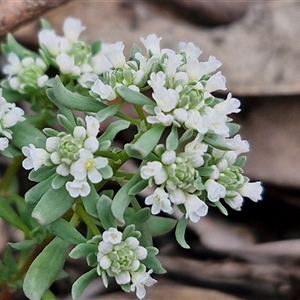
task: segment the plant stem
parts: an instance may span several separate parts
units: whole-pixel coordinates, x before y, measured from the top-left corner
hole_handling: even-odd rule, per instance
[[[7,191],[8,190],[10,185],[14,179],[18,171],[20,166],[23,159],[23,156],[17,156],[19,157],[14,157],[10,162],[4,175],[0,183],[0,190],[5,191]]]

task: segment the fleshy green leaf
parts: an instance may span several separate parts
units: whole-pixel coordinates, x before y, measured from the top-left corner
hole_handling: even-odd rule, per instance
[[[56,76],[53,84],[53,88],[47,90],[48,97],[49,95],[49,90],[53,92],[53,94],[59,103],[60,103],[64,106],[70,109],[74,109],[80,111],[91,112],[95,112],[95,113],[107,107],[106,105],[95,99],[91,97],[86,97],[76,93],[74,93],[69,90],[65,88],[60,79],[59,76]]]
[[[69,254],[70,257],[74,259],[77,259],[81,257],[85,257],[91,253],[96,253],[97,249],[97,246],[93,244],[92,244],[82,243],[84,244],[80,244],[76,246],[75,246]]]
[[[89,214],[92,216],[97,218],[98,217],[97,208],[97,203],[99,199],[99,196],[94,186],[95,185],[91,185],[91,191],[86,197],[82,197],[82,199],[83,205],[88,214]]]
[[[107,140],[113,140],[117,134],[121,131],[126,129],[130,126],[130,122],[123,120],[119,120],[112,122],[105,130],[103,134],[100,136],[98,140],[100,144],[104,141]]]
[[[166,140],[166,149],[169,150],[176,150],[178,146],[178,128],[174,126],[172,126],[171,132],[169,134]]]
[[[73,133],[74,129],[74,126],[75,124],[69,121],[69,119],[65,116],[61,114],[58,114],[57,117],[58,123],[66,129],[71,133]]]
[[[221,213],[227,216],[228,215],[228,211],[227,210],[222,204],[220,201],[216,201],[218,202],[214,202],[215,206],[218,208]]]
[[[147,223],[148,223],[149,228],[153,237],[160,236],[167,233],[174,228],[177,222],[177,220],[169,218],[167,218],[159,216],[155,216],[151,215]]]
[[[238,167],[243,168],[244,164],[246,163],[247,157],[245,156],[240,156],[242,157],[238,157],[236,161],[235,160],[234,165]]]
[[[223,143],[220,142],[210,137],[206,136],[203,139],[204,142],[208,144],[217,149],[227,151],[233,150],[232,149]]]
[[[67,190],[63,187],[59,189],[53,189],[51,186],[42,197],[34,208],[32,213],[32,217],[38,221],[40,225],[45,226],[53,222],[62,216],[66,212],[70,209],[74,202],[74,200],[69,194]]]
[[[22,250],[27,250],[31,248],[36,244],[37,244],[37,242],[33,240],[25,240],[20,242],[14,243],[8,243],[9,246],[14,249],[17,250],[21,251]]]
[[[91,46],[91,51],[93,56],[97,54],[101,49],[102,44],[101,40],[97,40],[93,42]]]
[[[132,195],[133,196],[138,194],[148,186],[148,181],[146,180],[142,180],[141,178],[141,181],[137,182],[129,191],[129,195]]]
[[[143,106],[144,105],[155,106],[155,103],[150,99],[140,92],[134,91],[126,86],[121,86],[116,88],[117,93],[126,101],[130,103],[139,105]]]
[[[75,299],[76,299],[81,296],[84,291],[86,288],[93,280],[97,275],[96,268],[93,268],[93,269],[82,275],[74,282],[71,290],[72,298]]]
[[[131,202],[134,198],[134,197],[129,195],[129,191],[140,179],[140,175],[138,171],[116,194],[113,200],[111,208],[112,212],[114,216],[119,222],[124,224],[124,213],[126,209]]]
[[[211,167],[201,167],[197,169],[198,172],[200,176],[209,176],[213,173],[214,169]]]
[[[96,117],[99,122],[103,122],[106,118],[116,115],[119,112],[122,105],[122,102],[117,103],[119,104],[109,106],[101,110],[100,110],[96,113]]]
[[[56,236],[43,250],[36,258],[30,266],[25,276],[23,285],[23,289],[26,296],[31,300],[40,300],[46,291],[56,279],[63,267],[66,257],[69,244]]]
[[[142,159],[148,156],[158,143],[165,128],[165,127],[161,125],[158,125],[153,127],[141,135],[141,137],[133,144],[126,144],[124,148],[125,148],[126,153],[131,157]]]
[[[226,124],[229,129],[229,135],[232,136],[236,134],[240,129],[241,126],[235,123],[228,123]]]
[[[97,209],[98,215],[104,229],[107,230],[111,227],[117,228],[117,225],[116,221],[113,215],[111,210],[112,200],[107,196],[103,194],[99,199],[97,203]]]
[[[189,219],[188,219],[183,216],[179,221],[177,224],[175,232],[175,236],[177,241],[181,246],[182,247],[186,249],[188,249],[191,247],[186,243],[185,238],[185,233],[186,229]]]
[[[36,182],[40,182],[47,179],[48,178],[54,174],[55,174],[55,169],[58,167],[55,165],[51,165],[53,166],[43,166],[41,167],[37,170],[32,170],[29,175],[28,178],[32,181]]]
[[[70,243],[74,244],[78,244],[86,242],[86,240],[79,231],[76,230],[70,223],[63,219],[59,219],[54,222],[49,225],[48,225],[47,229],[54,234],[60,238]]]

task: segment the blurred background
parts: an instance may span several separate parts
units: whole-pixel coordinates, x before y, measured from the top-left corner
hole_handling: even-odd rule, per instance
[[[64,19],[69,16],[79,17],[87,28],[82,35],[89,41],[97,39],[112,43],[124,41],[127,58],[133,43],[141,44],[139,39],[153,33],[162,37],[161,47],[177,50],[179,41],[192,42],[203,51],[200,60],[206,60],[211,54],[222,62],[221,70],[227,81],[227,91],[223,96],[230,92],[241,101],[242,112],[232,118],[242,126],[240,133],[251,144],[244,173],[254,181],[259,180],[263,182],[264,189],[263,200],[256,204],[246,198],[241,212],[229,211],[229,216],[225,217],[213,210],[197,224],[189,224],[187,240],[192,250],[183,250],[176,243],[173,232],[155,241],[160,249],[160,260],[168,273],[157,278],[159,283],[148,290],[146,299],[213,299],[217,300],[252,299],[300,299],[300,91],[300,1],[211,1],[157,0],[107,1],[93,0],[77,1],[73,0],[46,13],[42,17],[48,20],[59,33]],[[100,280],[95,280],[86,291],[82,299],[136,299],[133,294],[120,293],[117,287],[112,284],[109,290],[104,289]],[[70,284],[79,276],[78,268],[86,269],[85,262],[68,261],[66,267],[72,276],[53,285],[53,289],[60,299],[69,299]],[[39,29],[39,21],[33,21],[14,32],[15,37],[26,46],[33,48],[37,45],[36,34]],[[6,240],[12,238],[6,234],[4,226],[1,222],[0,252]]]

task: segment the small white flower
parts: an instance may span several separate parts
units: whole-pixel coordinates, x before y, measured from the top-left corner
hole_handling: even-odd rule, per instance
[[[145,48],[146,48],[147,52],[151,52],[153,54],[151,55],[157,56],[155,55],[159,56],[160,54],[160,42],[162,38],[161,37],[159,38],[154,34],[150,34],[146,39],[142,38],[140,38],[141,41]]]
[[[188,111],[188,118],[185,123],[185,124],[187,127],[187,128],[196,130],[197,132],[201,134],[205,134],[207,131],[208,130],[206,125],[204,125],[203,119],[199,112],[197,110],[193,109],[192,109]]]
[[[174,163],[176,160],[176,152],[173,150],[167,150],[162,154],[161,159],[162,163],[166,165],[170,165]]]
[[[111,101],[115,99],[116,99],[116,94],[115,92],[111,86],[103,83],[100,79],[97,79],[91,88],[92,93],[99,95],[101,99]]]
[[[98,183],[102,181],[102,176],[100,171],[99,170],[107,166],[108,162],[107,158],[99,157],[94,157],[92,153],[88,150],[84,149],[81,149],[79,153],[79,160],[78,160],[71,165],[70,169],[70,173],[75,179],[80,181],[85,179],[86,177],[93,183]]]
[[[190,156],[190,160],[194,168],[197,168],[203,165],[204,161],[203,156],[206,151],[207,151],[208,147],[208,146],[206,143],[202,142],[203,136],[203,135],[198,134],[194,140],[186,145],[185,148],[185,153],[186,153]]]
[[[59,66],[60,71],[64,74],[69,74],[77,76],[79,76],[81,72],[79,67],[77,66],[75,66],[74,58],[70,57],[68,54],[64,53],[60,53],[56,58],[57,65]]]
[[[151,73],[150,78],[148,81],[148,84],[154,89],[158,88],[159,87],[163,87],[165,85],[166,81],[166,76],[164,72],[160,71],[157,73]]]
[[[220,61],[217,60],[214,56],[210,56],[208,61],[206,62],[200,62],[201,68],[203,69],[204,73],[205,74],[209,74],[215,71],[216,70],[222,65]]]
[[[195,47],[195,45],[194,44],[190,42],[186,43],[184,42],[180,42],[179,45],[179,49],[181,53],[185,53],[188,58],[198,58],[202,52],[199,48]]]
[[[241,188],[237,191],[244,197],[246,197],[250,199],[255,202],[262,199],[262,196],[261,196],[263,189],[260,181],[256,182],[247,183]]]
[[[0,137],[0,151],[1,151],[5,150],[8,146],[9,145],[9,141],[8,139],[4,137]]]
[[[176,108],[173,112],[174,119],[180,123],[182,123],[186,122],[189,116],[189,114],[185,109],[181,108]]]
[[[158,106],[157,106],[154,108],[155,116],[149,116],[147,117],[147,121],[151,124],[161,124],[167,127],[173,124],[174,118],[172,115],[168,114],[164,114]]]
[[[152,195],[146,197],[145,202],[146,205],[152,205],[151,209],[151,213],[155,215],[156,214],[157,214],[162,210],[163,212],[170,213],[172,212],[172,208],[171,203],[169,199],[169,195],[161,188],[156,188],[156,189]]]
[[[122,240],[122,232],[118,231],[116,228],[112,228],[111,226],[111,228],[103,233],[103,241],[109,243],[113,244],[111,245],[119,244]]]
[[[188,218],[193,222],[195,223],[199,221],[200,217],[204,216],[207,214],[208,210],[208,206],[200,199],[195,195],[186,193],[184,205],[186,209],[186,218]]]
[[[207,194],[209,200],[213,202],[216,202],[225,197],[226,193],[226,189],[224,186],[212,179],[208,179],[204,184],[207,191],[208,196]]]
[[[85,119],[86,125],[86,129],[87,135],[88,137],[92,136],[96,137],[99,132],[100,126],[100,125],[98,121],[95,117],[91,116],[86,116]]]
[[[227,199],[226,197],[224,200],[232,209],[240,211],[243,203],[243,197],[239,194],[238,193],[235,197]]]
[[[205,88],[205,91],[210,93],[215,91],[218,90],[226,90],[226,80],[224,76],[220,74],[222,73],[220,71],[210,77],[207,81],[204,90]]]
[[[60,53],[60,37],[57,36],[53,30],[44,29],[39,32],[38,35],[39,44],[45,47],[49,53],[51,55],[55,57]]]
[[[227,96],[226,100],[223,101],[219,103],[214,106],[214,110],[219,113],[226,115],[233,113],[237,113],[240,112],[240,107],[239,109],[240,103],[240,102],[238,99],[234,98],[232,98],[232,94],[230,92]]]
[[[63,25],[63,32],[66,39],[71,43],[73,43],[77,41],[82,31],[85,30],[86,27],[82,26],[82,25],[80,20],[75,18],[70,17],[66,19]]]
[[[46,164],[50,157],[50,154],[45,150],[41,148],[36,148],[33,144],[29,144],[29,147],[26,146],[22,147],[22,152],[27,157],[23,160],[22,165],[24,169],[28,170],[32,169],[37,170],[42,166]]]
[[[140,174],[142,179],[148,179],[153,178],[155,183],[158,185],[160,185],[166,181],[168,176],[161,162],[155,161],[151,161],[153,162],[148,162],[146,165],[141,167],[141,169]]]
[[[187,61],[186,68],[186,72],[188,76],[190,82],[196,82],[200,80],[201,78],[205,73],[205,71],[198,60],[194,56]]]
[[[170,56],[164,60],[163,64],[164,68],[164,72],[168,78],[173,78],[175,75],[177,70],[182,63],[183,58],[181,54],[175,54]]]
[[[114,68],[122,68],[124,65],[126,61],[125,57],[123,53],[124,48],[124,44],[121,42],[117,42],[117,43],[109,45],[105,51],[104,54],[106,57],[110,62]]]
[[[156,101],[158,107],[164,112],[169,112],[175,108],[179,100],[179,96],[178,92],[172,89],[167,89],[163,87],[156,87],[152,95],[154,100]]]
[[[77,180],[73,180],[72,182],[66,182],[66,189],[69,193],[71,197],[76,198],[79,196],[85,197],[89,194],[91,190],[90,186],[85,180],[81,181]]]
[[[157,282],[157,280],[153,279],[150,275],[153,271],[152,269],[147,272],[142,272],[144,273],[138,272],[132,272],[132,284],[130,288],[132,292],[136,290],[136,295],[139,299],[143,299],[145,297],[146,293],[145,286],[151,286]]]

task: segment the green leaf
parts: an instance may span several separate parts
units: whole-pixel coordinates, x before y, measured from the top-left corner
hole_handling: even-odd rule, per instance
[[[102,41],[101,40],[98,40],[94,41],[91,45],[91,51],[93,56],[97,54],[101,49],[102,45]]]
[[[63,187],[59,189],[53,189],[51,186],[42,197],[34,208],[32,213],[32,217],[37,220],[40,225],[46,226],[55,221],[59,218],[71,208],[74,203],[74,199],[70,196],[67,190]]]
[[[79,244],[73,248],[69,254],[70,257],[74,259],[77,259],[82,257],[86,257],[91,253],[96,253],[97,249],[97,246],[93,244],[83,243],[84,244]]]
[[[197,169],[198,172],[200,176],[204,176],[206,177],[211,175],[214,171],[215,170],[211,167],[201,167]]]
[[[46,136],[39,130],[27,121],[26,120],[22,122],[19,122],[11,128],[13,132],[13,142],[20,150],[24,146],[29,146],[27,145],[32,144],[39,148],[44,148],[46,141]]]
[[[177,224],[175,231],[175,236],[177,241],[181,247],[186,248],[184,249],[188,249],[191,247],[186,243],[185,238],[185,233],[186,229],[189,219],[188,219],[183,216],[179,221]]]
[[[232,149],[223,143],[220,142],[210,137],[206,136],[203,139],[203,141],[214,148],[221,150],[228,151],[232,150]]]
[[[138,194],[148,186],[148,180],[144,180],[140,179],[142,180],[138,182],[131,188],[130,187],[129,194],[133,196]]]
[[[30,230],[27,226],[21,219],[15,211],[7,202],[1,195],[0,198],[0,208],[1,206],[0,213],[0,218],[1,218],[6,222],[21,230],[22,231],[27,234],[31,231]]]
[[[160,139],[165,128],[163,125],[156,125],[158,126],[154,126],[150,129],[141,135],[141,136],[135,143],[131,144],[125,144],[124,148],[127,154],[131,157],[137,158],[139,159],[143,159],[148,156],[158,143]]]
[[[38,57],[38,54],[32,51],[31,51],[20,44],[18,43],[12,34],[8,33],[6,39],[6,44],[2,45],[2,50],[5,56],[8,56],[9,53],[13,52],[21,59],[25,58],[26,57],[30,57],[34,58]]]
[[[120,102],[115,105],[112,105],[107,107],[103,109],[98,111],[96,114],[96,118],[100,123],[104,121],[107,118],[115,115],[119,112],[122,105],[122,102]]]
[[[237,166],[238,167],[243,168],[243,167],[246,162],[247,158],[246,156],[242,156],[238,158],[237,158],[233,165]]]
[[[233,123],[228,123],[226,124],[229,129],[229,135],[232,136],[236,134],[240,129],[241,126],[237,124]]]
[[[118,120],[113,122],[105,129],[105,130],[103,134],[100,136],[98,140],[100,144],[104,141],[107,140],[113,140],[117,134],[121,131],[126,129],[129,128],[130,124],[130,122],[123,120]]]
[[[169,150],[176,150],[178,146],[178,128],[176,126],[172,126],[171,132],[169,134],[166,140],[166,149]]]
[[[52,91],[55,98],[60,104],[70,109],[74,109],[80,111],[91,112],[95,112],[95,113],[107,107],[106,105],[95,99],[91,97],[86,97],[76,93],[74,93],[69,90],[65,88],[60,79],[59,76],[56,76],[53,84],[53,88],[48,89],[47,92],[47,96],[51,90]]]
[[[120,189],[116,194],[113,200],[111,207],[112,212],[115,218],[122,224],[124,224],[124,213],[126,209],[131,202],[134,198],[134,197],[129,195],[129,191],[140,179],[140,175],[138,171],[124,186],[120,188]]]
[[[37,203],[50,187],[51,187],[52,181],[57,175],[56,172],[55,174],[40,182],[34,186],[29,190],[25,193],[25,201],[30,204],[34,204]]]
[[[180,138],[178,142],[179,146],[180,145],[185,142],[193,136],[194,131],[191,129],[189,129],[185,131]]]
[[[54,177],[52,181],[52,185],[51,185],[53,189],[58,189],[64,186],[65,184],[68,180],[72,180],[72,176],[70,175],[69,175],[66,177],[62,176],[58,174],[56,174],[58,175]]]
[[[113,215],[111,210],[112,200],[107,196],[103,194],[99,199],[97,203],[97,210],[99,218],[104,229],[107,230],[111,227],[117,228],[117,223]]]
[[[144,105],[155,106],[155,103],[150,99],[140,92],[134,91],[126,86],[122,85],[124,86],[117,87],[116,90],[119,95],[126,101],[130,103],[139,105],[143,106]]]
[[[40,182],[47,179],[53,175],[56,174],[56,171],[55,171],[57,167],[56,165],[51,165],[53,166],[43,166],[36,170],[33,169],[30,173],[28,177],[31,181],[38,182]]]
[[[31,248],[35,245],[37,244],[37,242],[33,240],[25,240],[20,242],[14,243],[8,243],[9,246],[14,249],[19,251],[26,250],[30,249]]]
[[[159,260],[158,260],[156,256],[146,256],[148,257],[144,260],[142,260],[142,263],[145,264],[148,269],[153,269],[154,274],[155,273],[160,274],[166,273],[166,271],[162,266]]]
[[[47,229],[55,235],[64,240],[70,243],[75,244],[85,243],[86,241],[85,237],[83,237],[81,233],[74,228],[71,224],[64,219],[59,219],[47,226]]]
[[[73,283],[71,291],[72,297],[74,299],[76,299],[81,296],[84,291],[86,288],[93,280],[97,275],[96,268],[93,268],[93,269],[82,275]]]
[[[139,210],[135,213],[132,221],[134,222],[132,223],[138,224],[146,222],[150,217],[151,213],[150,215],[150,208],[148,207],[144,207],[146,208],[143,208]]]
[[[66,129],[71,133],[73,133],[75,125],[74,123],[72,124],[67,117],[61,114],[58,114],[57,117],[58,123]]]
[[[68,249],[69,243],[66,242],[57,237],[55,237],[43,250],[36,258],[30,266],[25,276],[23,285],[23,289],[26,296],[31,300],[40,300],[46,291],[56,279],[63,267],[66,257]]]
[[[218,202],[214,202],[215,206],[218,208],[221,213],[227,216],[228,216],[228,212],[226,208],[224,207],[220,201],[216,201]]]
[[[51,30],[52,28],[51,24],[45,19],[41,18],[43,19],[40,19],[41,27],[41,29],[45,30],[46,29]]]
[[[152,236],[154,237],[163,235],[167,233],[174,228],[177,222],[177,220],[169,218],[165,218],[165,217],[151,215],[148,221],[147,222]]]
[[[91,187],[91,191],[86,197],[82,197],[82,199],[83,205],[87,213],[94,217],[98,217],[97,207],[97,203],[99,199],[99,196],[94,186],[95,185],[90,185]]]

